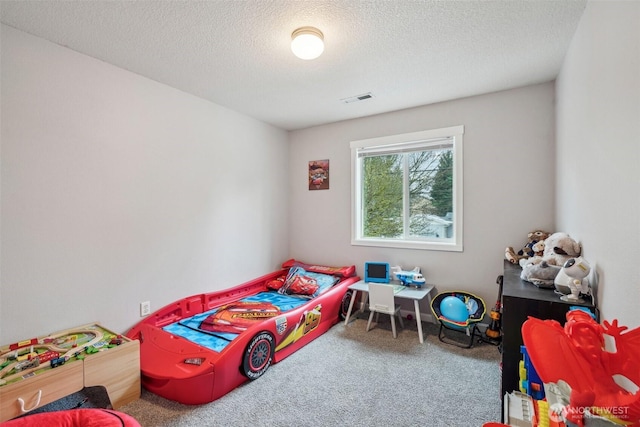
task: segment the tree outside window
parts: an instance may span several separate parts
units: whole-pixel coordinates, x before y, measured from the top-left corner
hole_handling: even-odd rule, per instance
[[[353,219],[352,243],[366,245],[422,248],[427,249],[462,250],[462,135],[463,127],[459,127],[351,142],[354,172],[353,195]]]

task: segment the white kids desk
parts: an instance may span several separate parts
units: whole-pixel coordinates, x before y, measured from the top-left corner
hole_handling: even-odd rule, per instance
[[[399,292],[395,294],[395,298],[409,299],[414,301],[415,314],[416,320],[420,343],[424,342],[419,302],[430,294],[434,287],[433,285],[425,284],[423,287],[419,288],[406,287]],[[353,291],[345,321],[345,325],[348,324],[356,297],[358,291],[366,293],[363,307],[366,306],[368,295],[368,284],[362,280],[348,286]]]

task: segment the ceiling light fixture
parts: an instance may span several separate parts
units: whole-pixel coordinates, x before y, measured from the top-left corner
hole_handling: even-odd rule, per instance
[[[319,29],[307,26],[296,29],[292,34],[291,50],[299,59],[309,60],[317,58],[323,53],[324,49],[323,33]]]

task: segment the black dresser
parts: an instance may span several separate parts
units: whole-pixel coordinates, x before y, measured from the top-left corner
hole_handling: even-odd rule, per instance
[[[505,394],[519,389],[519,363],[522,358],[520,348],[523,343],[521,332],[521,326],[530,316],[542,319],[554,319],[564,324],[566,320],[566,312],[573,306],[584,306],[588,308],[598,317],[598,313],[595,306],[590,302],[583,304],[562,301],[553,289],[545,289],[539,288],[529,282],[520,279],[521,268],[505,260],[504,267],[502,303],[502,383],[501,395],[503,399]]]

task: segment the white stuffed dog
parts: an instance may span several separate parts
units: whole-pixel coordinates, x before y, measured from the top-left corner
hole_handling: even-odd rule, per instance
[[[521,263],[522,270],[521,278],[538,286],[550,287],[554,287],[554,280],[567,260],[579,257],[581,253],[581,245],[566,233],[562,232],[557,232],[550,235],[544,242],[544,246],[543,255],[530,258]]]
[[[579,257],[582,251],[581,245],[568,234],[563,232],[557,232],[550,235],[544,242],[543,256],[535,256],[527,260],[522,267],[527,264],[537,264],[545,260],[550,265],[563,266],[566,261],[570,259]]]

